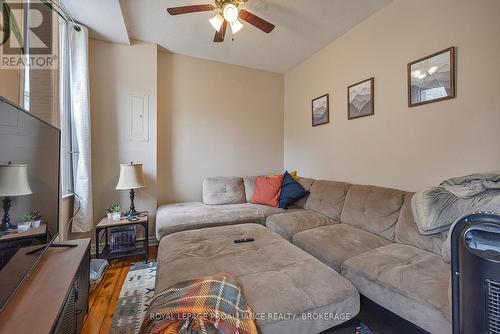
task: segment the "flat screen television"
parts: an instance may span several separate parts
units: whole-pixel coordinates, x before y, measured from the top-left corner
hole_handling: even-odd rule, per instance
[[[60,148],[60,130],[36,117],[0,96],[0,218],[3,222],[0,226],[0,310],[2,310],[41,258],[48,247],[58,235],[59,216],[60,180],[59,174]]]

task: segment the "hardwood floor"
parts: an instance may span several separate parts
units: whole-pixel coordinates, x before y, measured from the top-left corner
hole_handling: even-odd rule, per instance
[[[83,327],[82,334],[105,334],[109,333],[113,315],[120,292],[121,288],[129,270],[131,264],[142,260],[142,257],[132,257],[125,259],[111,261],[110,265],[97,289],[89,295],[89,310]],[[157,246],[152,246],[149,250],[149,260],[156,260],[157,250]]]

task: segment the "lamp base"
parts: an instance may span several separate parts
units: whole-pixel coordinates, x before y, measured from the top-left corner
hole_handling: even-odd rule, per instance
[[[126,214],[126,215],[128,218],[135,217],[139,215],[140,215],[140,213],[136,211],[137,210],[131,208]]]
[[[8,222],[2,222],[2,224],[0,226],[0,231],[12,231],[17,230],[17,226],[11,224],[10,221]]]
[[[3,201],[4,216],[1,222],[0,229],[0,231],[12,231],[17,229],[17,227],[16,226],[11,224],[10,221],[9,212],[11,205],[11,199],[7,196]]]
[[[126,215],[129,218],[135,217],[139,215],[139,211],[138,213],[135,209],[134,198],[135,200],[135,193],[134,189],[131,189],[130,192],[130,199],[131,203],[130,208]]]

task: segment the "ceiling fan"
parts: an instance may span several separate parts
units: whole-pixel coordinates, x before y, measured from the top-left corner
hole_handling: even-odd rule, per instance
[[[217,11],[218,13],[208,21],[216,31],[214,39],[214,42],[223,42],[225,37],[228,22],[234,35],[236,33],[243,28],[243,24],[239,21],[241,20],[245,21],[265,32],[270,33],[275,27],[273,24],[239,7],[247,2],[247,0],[215,0],[215,4],[206,4],[185,6],[168,8],[167,11],[170,15],[178,15],[198,12]]]

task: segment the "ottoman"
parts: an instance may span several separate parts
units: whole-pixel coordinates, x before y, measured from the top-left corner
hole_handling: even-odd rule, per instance
[[[162,238],[158,250],[158,262],[155,292],[159,293],[172,285],[185,280],[211,275],[218,272],[225,272],[239,277],[245,298],[256,314],[258,326],[261,334],[295,334],[318,333],[347,321],[359,312],[359,294],[350,282],[335,271],[310,255],[285,240],[273,232],[258,224],[243,224],[231,226],[216,227],[175,233]],[[237,244],[233,241],[245,237],[253,237],[256,241]]]

